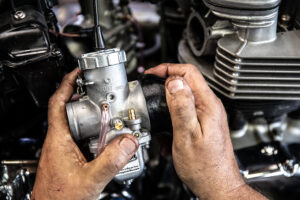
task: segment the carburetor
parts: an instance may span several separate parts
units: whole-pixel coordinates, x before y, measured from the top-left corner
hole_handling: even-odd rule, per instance
[[[150,133],[150,121],[145,98],[141,85],[138,81],[128,82],[124,63],[126,62],[126,55],[123,50],[115,49],[103,49],[91,53],[83,54],[79,61],[79,67],[83,72],[83,78],[78,77],[77,84],[80,92],[84,86],[87,93],[77,101],[68,103],[66,107],[69,125],[73,138],[77,141],[84,139],[90,139],[89,144],[90,152],[96,156],[101,153],[105,145],[109,143],[114,138],[123,134],[133,134],[139,141],[139,147],[137,153],[121,171],[116,175],[115,180],[119,182],[129,181],[141,175],[148,157],[147,152],[151,138]]]

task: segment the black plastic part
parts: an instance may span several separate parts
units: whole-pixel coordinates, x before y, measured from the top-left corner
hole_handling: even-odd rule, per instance
[[[295,120],[300,120],[300,109],[297,110],[293,112],[289,113],[289,117]]]
[[[234,114],[236,115],[228,116],[230,117],[229,120],[229,124],[230,130],[237,131],[235,130],[240,130],[246,125],[247,121],[245,118],[245,117],[242,112],[238,111]]]
[[[16,9],[16,8],[14,0],[10,0],[11,9],[14,14],[17,10]]]
[[[104,40],[102,32],[100,25],[99,25],[95,27],[95,31],[96,45],[96,50],[102,50],[106,48],[105,45],[106,47]]]
[[[247,169],[251,171],[263,168],[262,165],[269,166],[274,164],[283,163],[287,160],[299,160],[299,144],[294,144],[288,145],[282,144],[278,142],[273,142],[271,143],[263,143],[256,146],[250,147],[235,151],[236,157],[238,158],[239,168],[243,170]],[[265,146],[271,146],[278,150],[278,152],[276,155],[270,156],[262,154],[261,151]]]
[[[238,125],[235,120],[240,118],[241,122],[245,119],[246,121],[250,121],[259,118],[264,118],[270,123],[278,121],[279,118],[288,113],[298,110],[300,107],[300,101],[276,100],[238,100],[233,100],[226,97],[216,92],[216,93],[221,100],[226,110],[229,117],[229,123],[231,126],[235,124],[234,126],[229,128],[236,129]]]
[[[154,75],[143,75],[139,77],[140,84],[141,83],[145,98],[146,99],[147,107],[149,113],[151,125],[151,132],[155,134],[158,133],[172,134],[172,127],[171,120],[166,100],[165,89],[165,79],[163,79]]]
[[[95,40],[96,46],[96,50],[102,50],[106,48],[105,45],[105,44],[101,28],[99,21],[98,4],[98,0],[94,0],[93,4],[94,14],[95,33]]]

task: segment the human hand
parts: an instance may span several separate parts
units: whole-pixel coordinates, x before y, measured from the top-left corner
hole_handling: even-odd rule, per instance
[[[161,77],[168,78],[166,82],[166,93],[167,101],[172,120],[173,132],[173,136],[172,155],[176,172],[185,184],[201,199],[263,199],[264,197],[247,186],[240,175],[238,166],[235,159],[231,142],[226,113],[221,101],[216,97],[205,81],[203,77],[196,67],[188,64],[163,64],[144,72],[147,74],[153,74]]]
[[[66,116],[66,104],[70,99],[73,93],[75,82],[79,69],[77,69],[65,76],[59,88],[51,98],[49,102],[48,119],[48,130],[46,139],[43,146],[41,157],[39,163],[36,180],[33,191],[32,200],[65,199],[79,200],[86,199],[97,199],[104,188],[112,179],[128,162],[135,153],[138,147],[138,142],[136,138],[131,135],[124,135],[115,139],[107,145],[101,155],[91,162],[87,162],[85,158],[73,140],[71,136]]]

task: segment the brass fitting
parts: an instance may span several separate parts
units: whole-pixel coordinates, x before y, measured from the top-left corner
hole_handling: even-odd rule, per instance
[[[136,118],[136,116],[135,109],[129,109],[128,112],[128,116],[129,120],[135,120]]]
[[[121,122],[116,122],[114,125],[114,126],[116,130],[120,130],[123,129],[123,123]]]

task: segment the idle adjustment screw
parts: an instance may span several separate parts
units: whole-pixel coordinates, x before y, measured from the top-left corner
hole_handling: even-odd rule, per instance
[[[120,130],[123,129],[124,126],[122,121],[120,119],[116,119],[113,123],[114,123],[114,127],[116,130]]]

